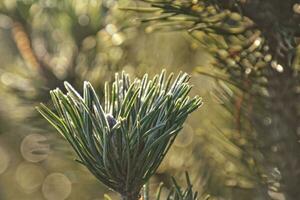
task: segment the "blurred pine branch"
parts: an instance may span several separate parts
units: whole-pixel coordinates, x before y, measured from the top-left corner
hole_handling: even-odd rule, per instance
[[[67,81],[73,84],[77,84],[84,80],[90,80],[95,86],[97,90],[103,86],[104,81],[98,81],[108,77],[113,77],[114,72],[118,70],[126,55],[122,49],[126,48],[123,43],[126,35],[119,29],[115,26],[118,22],[118,14],[113,9],[113,5],[99,2],[87,2],[85,3],[78,1],[78,7],[75,1],[67,0],[50,5],[42,1],[16,1],[15,7],[12,8],[4,4],[0,7],[0,11],[6,19],[18,52],[24,61],[26,70],[13,71],[10,69],[6,70],[15,78],[24,79],[28,87],[23,87],[16,82],[9,83],[9,88],[15,95],[19,95],[21,99],[27,103],[35,103],[49,99],[47,90],[50,89],[63,86],[63,81]],[[109,49],[113,55],[105,56]],[[25,90],[31,88],[34,92]],[[123,22],[122,26],[127,26]],[[104,30],[109,29],[109,33]]]
[[[148,24],[147,31],[163,30],[185,30],[207,49],[208,49],[215,58],[213,65],[218,68],[218,73],[199,68],[195,71],[223,81],[228,85],[220,84],[218,90],[217,95],[223,100],[223,104],[233,118],[236,124],[236,129],[247,141],[246,145],[237,145],[247,153],[250,160],[254,159],[256,164],[253,166],[258,169],[256,175],[264,186],[265,199],[277,193],[283,193],[286,199],[298,199],[300,194],[297,188],[300,178],[300,162],[299,158],[300,152],[299,138],[300,106],[299,43],[300,26],[299,3],[295,0],[284,1],[276,0],[231,0],[225,1],[211,0],[205,1],[197,0],[195,1],[142,1],[140,5],[149,6],[156,9],[137,7],[121,8],[127,10],[134,10],[139,12],[152,11],[152,15],[147,14],[140,20]],[[245,165],[253,168],[251,162]],[[256,149],[260,151],[255,153]]]

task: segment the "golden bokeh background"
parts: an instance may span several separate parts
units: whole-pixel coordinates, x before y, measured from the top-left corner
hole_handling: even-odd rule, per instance
[[[49,90],[61,86],[65,79],[81,91],[83,81],[88,79],[95,87],[99,95],[103,94],[104,81],[112,81],[115,72],[125,71],[133,77],[140,77],[145,73],[152,75],[166,68],[168,73],[182,71],[192,74],[193,94],[201,95],[205,104],[188,119],[169,153],[150,182],[151,196],[155,196],[155,191],[161,181],[170,186],[170,176],[174,176],[184,185],[184,172],[188,170],[195,189],[201,193],[208,192],[216,199],[227,199],[260,200],[265,199],[261,193],[260,186],[251,171],[244,162],[245,152],[232,143],[243,145],[248,143],[236,129],[234,118],[223,105],[215,90],[221,85],[231,95],[231,88],[222,82],[216,82],[214,78],[197,74],[195,69],[200,67],[211,71],[214,60],[211,55],[186,33],[181,31],[152,31],[158,27],[142,24],[137,20],[142,14],[117,9],[123,6],[132,5],[132,1],[124,0],[117,1],[113,0],[0,0],[0,200],[101,200],[106,193],[113,199],[119,199],[118,195],[108,189],[91,175],[84,167],[73,160],[77,157],[67,143],[46,122],[34,108],[41,102],[49,102]],[[279,200],[284,199],[278,191],[272,195]],[[276,167],[269,170],[276,178]],[[167,195],[167,190],[163,190],[163,195]],[[264,121],[268,125],[268,117]],[[248,164],[255,161],[247,160]]]

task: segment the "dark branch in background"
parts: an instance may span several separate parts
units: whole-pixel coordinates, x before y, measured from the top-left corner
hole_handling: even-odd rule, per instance
[[[228,95],[224,102],[224,106],[232,113],[236,113],[237,128],[241,130],[242,135],[247,135],[248,140],[254,148],[259,150],[263,157],[259,158],[254,154],[249,154],[265,169],[256,175],[263,180],[265,187],[264,193],[268,196],[268,191],[276,186],[278,192],[282,192],[286,199],[300,199],[300,193],[297,187],[300,183],[300,146],[299,141],[300,103],[300,78],[299,45],[297,41],[300,34],[299,2],[295,0],[282,1],[278,0],[211,0],[205,1],[200,0],[196,1],[143,1],[160,10],[152,10],[154,17],[146,17],[140,21],[148,23],[151,30],[185,30],[209,50],[216,59],[214,65],[228,76],[228,81],[232,83],[246,93],[242,94],[236,88],[232,88],[234,95]],[[128,8],[128,10],[134,10],[145,13],[145,8]],[[239,146],[247,151],[247,147]],[[266,181],[264,177],[269,177]]]
[[[226,0],[217,2],[223,7],[231,10],[235,12],[241,12],[242,15],[247,17],[251,19],[265,35],[271,49],[272,54],[276,56],[274,57],[281,62],[279,63],[292,65],[293,54],[297,44],[294,37],[300,37],[300,15],[297,11],[297,7],[299,2],[298,0],[288,0],[284,1],[278,0]]]

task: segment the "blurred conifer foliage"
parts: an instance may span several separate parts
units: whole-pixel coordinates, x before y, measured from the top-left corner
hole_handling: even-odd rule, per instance
[[[139,74],[139,71],[133,71],[142,63],[140,60],[142,56],[134,54],[140,53],[138,41],[143,41],[143,35],[138,27],[131,27],[127,28],[131,23],[130,17],[132,14],[124,12],[118,9],[118,4],[125,4],[129,1],[110,1],[92,0],[88,1],[80,0],[49,1],[45,0],[28,0],[24,1],[12,0],[5,0],[0,2],[0,26],[1,30],[5,30],[5,37],[9,38],[6,42],[8,47],[14,47],[6,51],[13,51],[13,64],[5,64],[1,69],[3,88],[10,91],[24,105],[28,105],[32,109],[31,103],[37,103],[42,101],[49,100],[48,90],[58,87],[63,88],[63,81],[68,81],[77,88],[81,88],[81,84],[83,80],[89,80],[102,95],[101,89],[105,81],[112,79],[115,72],[122,69]]]
[[[300,183],[300,146],[299,142],[300,132],[300,64],[299,60],[300,54],[299,38],[300,34],[300,3],[296,0],[281,1],[277,0],[206,0],[178,1],[174,0],[166,1],[146,1],[141,1],[139,7],[127,7],[123,10],[132,10],[145,13],[141,20],[146,23],[148,31],[156,31],[185,30],[214,56],[213,69],[199,67],[195,70],[202,74],[215,78],[217,82],[216,94],[230,114],[235,125],[233,132],[237,132],[238,140],[230,138],[233,143],[243,150],[244,154],[240,159],[249,169],[252,173],[251,177],[261,194],[259,199],[300,199],[300,193],[297,188]],[[233,188],[241,185],[234,183],[230,184]]]
[[[7,69],[6,80],[4,83],[24,100],[34,102],[49,99],[47,90],[63,85],[63,79],[76,84],[88,79],[93,82],[97,89],[103,85],[104,81],[99,81],[114,74],[114,71],[119,69],[121,63],[125,65],[124,60],[126,56],[125,34],[121,29],[117,27],[121,17],[114,1],[72,1],[74,0],[57,1],[29,0],[31,1],[0,1],[0,8],[2,23],[11,33],[16,49],[15,53],[19,54],[25,63],[24,69],[12,68],[14,69]],[[122,21],[122,26],[127,26]],[[13,79],[17,81],[8,81]]]

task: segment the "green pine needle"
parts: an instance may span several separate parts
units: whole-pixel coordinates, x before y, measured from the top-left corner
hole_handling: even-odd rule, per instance
[[[188,173],[186,171],[185,175],[186,177],[187,187],[185,188],[181,187],[176,181],[175,178],[172,177],[172,187],[166,198],[166,200],[209,200],[211,196],[207,195],[201,195],[201,197],[197,194],[199,193],[193,190],[193,186],[191,183]],[[162,190],[164,186],[162,183],[161,183],[156,194],[156,200],[160,200],[164,197],[161,197]]]
[[[186,119],[189,114],[199,107],[202,103],[201,98],[197,97],[191,98],[187,96],[191,88],[188,82],[190,77],[185,73],[180,73],[172,83],[173,73],[166,79],[165,70],[160,75],[156,75],[151,81],[146,74],[141,80],[136,79],[131,83],[129,77],[124,71],[120,77],[117,73],[113,85],[106,84],[105,91],[104,106],[101,105],[98,96],[89,82],[84,82],[83,97],[69,84],[65,81],[66,95],[59,89],[55,89],[50,92],[56,112],[52,111],[43,104],[36,109],[46,118],[71,145],[78,156],[78,161],[85,166],[102,182],[112,189],[118,192],[123,196],[129,197],[136,200],[142,187],[156,171]]]

